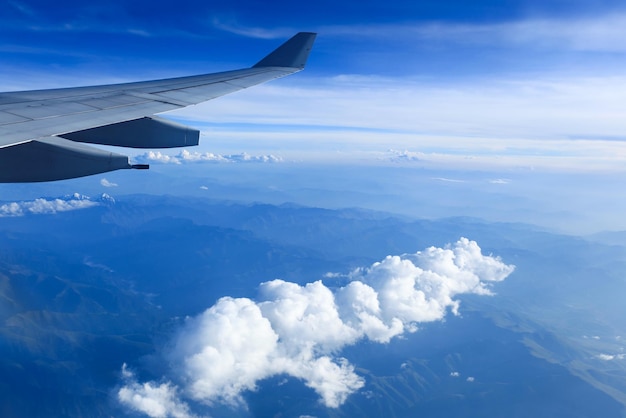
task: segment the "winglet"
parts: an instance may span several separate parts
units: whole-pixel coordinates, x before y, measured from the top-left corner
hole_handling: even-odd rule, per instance
[[[303,69],[305,65],[313,44],[316,37],[316,33],[299,32],[252,67],[254,68],[263,67],[286,67]]]

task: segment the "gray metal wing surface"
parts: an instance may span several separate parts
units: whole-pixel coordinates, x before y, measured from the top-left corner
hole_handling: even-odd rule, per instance
[[[129,163],[128,157],[86,145],[84,143],[140,148],[165,148],[198,145],[199,131],[153,115],[196,104],[300,71],[304,68],[316,34],[301,32],[291,38],[251,68],[203,75],[110,85],[0,93],[0,182],[33,182],[57,180],[85,176],[119,169],[148,167],[142,165],[134,166]]]

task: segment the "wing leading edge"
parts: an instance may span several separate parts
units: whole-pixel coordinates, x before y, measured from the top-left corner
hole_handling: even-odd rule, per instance
[[[198,145],[199,131],[155,116],[155,114],[196,104],[300,71],[304,67],[317,34],[301,32],[295,35],[252,67],[245,69],[195,76],[110,85],[7,93],[0,94],[0,182],[36,182],[58,180],[86,176],[120,169],[147,168],[143,165],[134,166],[129,163],[128,157],[89,146],[83,143],[140,148],[165,148]]]

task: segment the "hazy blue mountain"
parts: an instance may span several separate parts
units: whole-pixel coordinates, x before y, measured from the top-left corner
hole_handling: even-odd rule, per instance
[[[383,344],[364,342],[343,349],[341,355],[348,357],[366,385],[337,409],[322,407],[317,394],[292,377],[280,376],[262,381],[257,391],[245,394],[248,409],[213,406],[213,416],[424,416],[521,416],[623,417],[626,404],[622,336],[626,336],[626,310],[621,302],[625,291],[626,247],[555,234],[525,224],[496,224],[470,218],[418,220],[358,209],[330,210],[292,205],[242,204],[198,198],[132,195],[84,209],[53,214],[0,218],[0,374],[0,416],[112,416],[129,413],[115,401],[122,363],[131,361],[142,377],[158,379],[162,371],[152,356],[186,315],[196,315],[224,296],[250,297],[261,282],[277,278],[305,284],[322,278],[326,272],[348,272],[359,266],[368,266],[390,254],[412,253],[432,245],[440,246],[464,236],[477,241],[485,253],[492,252],[517,267],[513,275],[495,287],[496,297],[462,296],[461,315],[423,326],[419,331]],[[328,280],[331,286],[341,286],[341,278]]]

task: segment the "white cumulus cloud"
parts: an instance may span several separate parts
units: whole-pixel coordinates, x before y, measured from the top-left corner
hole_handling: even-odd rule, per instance
[[[68,211],[88,208],[99,205],[100,201],[95,201],[86,196],[76,193],[64,197],[52,199],[40,198],[30,201],[11,202],[0,205],[0,217],[17,217],[29,214],[51,214]]]
[[[278,344],[278,337],[268,319],[263,316],[258,305],[249,299],[242,298],[236,299],[226,297],[221,299],[212,307],[199,316],[189,319],[177,337],[171,356],[175,363],[181,365],[189,382],[188,390],[193,398],[205,400],[209,403],[216,401],[231,404],[241,402],[240,392],[255,389],[257,381],[267,376],[267,371],[274,367],[271,363]]]
[[[122,374],[125,384],[118,392],[118,397],[120,401],[134,411],[141,412],[153,418],[189,418],[193,416],[189,411],[188,405],[178,400],[177,389],[169,383],[156,384],[151,382],[141,384],[137,382],[133,372],[127,369],[125,363],[122,368]]]
[[[203,313],[187,320],[163,354],[171,366],[169,380],[178,384],[139,383],[128,380],[117,394],[121,402],[130,405],[128,399],[146,399],[148,388],[179,406],[184,402],[167,396],[180,396],[208,405],[221,404],[244,405],[243,392],[255,390],[259,381],[276,375],[288,375],[298,379],[316,392],[327,407],[334,408],[343,404],[350,395],[364,386],[365,382],[348,359],[339,356],[341,349],[365,339],[385,343],[406,332],[415,332],[419,323],[442,320],[448,311],[458,315],[459,303],[455,296],[466,293],[491,295],[490,284],[504,280],[513,270],[515,266],[505,264],[497,257],[483,255],[477,242],[462,238],[454,244],[441,248],[432,247],[414,254],[387,257],[369,267],[357,269],[348,275],[349,283],[339,288],[330,288],[320,281],[301,285],[281,280],[261,283],[257,299],[223,297]]]
[[[423,153],[411,151],[406,150],[402,151],[391,149],[386,152],[388,160],[395,162],[420,162],[426,157]]]
[[[170,155],[164,154],[158,151],[150,151],[143,154],[139,155],[134,158],[137,162],[142,163],[180,164],[204,162],[221,163],[272,163],[281,162],[283,158],[272,155],[260,155],[256,156],[245,153],[225,155],[215,154],[208,152],[203,153],[195,152],[191,152],[184,150],[175,155]]]
[[[100,180],[100,184],[104,187],[117,187],[118,185],[117,183],[111,182],[105,178],[103,178]]]

